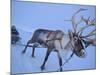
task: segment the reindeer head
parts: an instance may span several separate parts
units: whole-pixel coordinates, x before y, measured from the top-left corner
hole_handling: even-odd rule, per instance
[[[78,35],[79,34],[74,33],[71,31],[69,31],[70,41],[72,49],[77,56],[82,58],[86,56],[86,52],[83,45],[82,41]]]
[[[82,16],[80,21],[76,23],[76,17],[75,19],[76,16],[79,12],[87,10],[88,9],[81,9],[83,8],[80,9],[76,12],[74,13],[71,19],[72,20],[65,20],[67,21],[71,21],[72,23],[73,31],[69,31],[69,34],[71,42],[72,47],[75,54],[79,57],[80,57],[84,58],[86,55],[87,54],[85,48],[89,46],[90,45],[95,45],[95,39],[90,38],[90,36],[96,35],[95,34],[96,29],[95,29],[88,34],[86,35],[82,35],[83,31],[87,28],[92,27],[90,26],[95,26],[95,20],[93,19],[94,20],[90,20],[90,18],[86,19],[83,17]],[[77,27],[81,22],[85,22],[86,25],[78,30]]]

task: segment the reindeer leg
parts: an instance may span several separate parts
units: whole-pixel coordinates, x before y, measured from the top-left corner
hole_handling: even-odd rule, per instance
[[[51,52],[50,49],[48,49],[43,63],[41,66],[41,70],[44,70],[45,69],[44,65],[45,67],[45,63],[46,63]]]
[[[32,53],[32,57],[36,57],[34,55],[35,49],[38,45],[39,44],[34,44],[33,47]]]
[[[62,58],[60,56],[60,52],[59,54],[58,50],[53,50],[56,51],[58,56],[60,68],[60,71],[62,71],[62,66],[61,68],[62,64]]]
[[[36,57],[34,55],[35,50],[35,46],[33,46],[32,55],[32,57]]]
[[[31,41],[30,39],[27,43],[27,44],[22,52],[23,53],[25,53],[28,46],[29,43],[30,45]]]

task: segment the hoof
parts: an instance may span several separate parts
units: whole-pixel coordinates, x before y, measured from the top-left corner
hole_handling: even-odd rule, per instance
[[[46,68],[44,66],[41,66],[41,71],[42,71]]]
[[[61,67],[60,72],[62,72],[62,68]]]
[[[62,68],[60,68],[56,71],[58,72],[62,72],[63,71]]]
[[[35,58],[35,56],[33,55],[30,57]]]
[[[23,54],[26,52],[23,50],[22,53]]]

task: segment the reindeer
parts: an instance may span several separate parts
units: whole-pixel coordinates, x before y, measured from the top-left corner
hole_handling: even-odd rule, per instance
[[[72,52],[71,56],[70,57],[74,56],[72,55],[74,54],[79,57],[81,58],[85,58],[87,53],[86,52],[85,48],[89,46],[90,45],[96,46],[95,45],[95,39],[92,39],[89,37],[95,35],[95,29],[88,34],[84,36],[82,34],[85,29],[90,27],[93,26],[95,27],[95,20],[86,19],[83,17],[80,18],[82,19],[78,22],[76,22],[76,16],[79,12],[87,10],[87,9],[80,8],[78,11],[73,14],[71,20],[64,20],[67,21],[71,21],[72,23],[73,30],[69,30],[67,34],[66,34],[60,30],[52,31],[54,30],[41,29],[37,29],[34,33],[32,37],[27,43],[26,47],[25,48],[22,52],[23,53],[25,53],[28,46],[28,45],[33,43],[32,57],[34,57],[34,54],[35,48],[39,46],[40,44],[43,48],[47,48],[47,50],[45,58],[43,64],[41,66],[41,70],[44,70],[45,69],[45,65],[51,52],[53,51],[57,52],[57,55],[59,59],[60,71],[62,71],[62,67],[60,66],[64,65],[62,63],[62,59],[60,55],[60,51],[64,52],[63,51],[64,48],[67,52],[67,50],[71,50]],[[86,25],[84,27],[80,28],[81,29],[77,31],[77,29],[78,25],[82,22],[84,22]]]

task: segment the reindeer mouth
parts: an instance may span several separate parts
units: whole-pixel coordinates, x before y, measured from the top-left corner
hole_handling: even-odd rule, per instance
[[[86,51],[82,49],[80,52],[75,52],[76,55],[81,58],[85,58],[87,56],[87,52]]]

